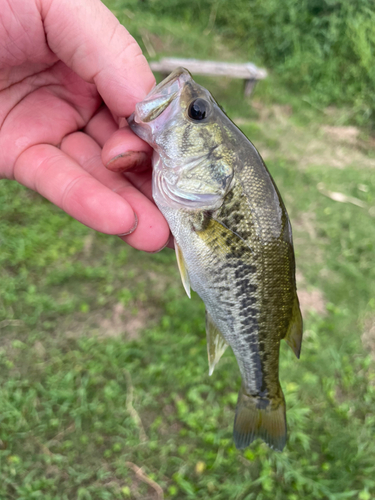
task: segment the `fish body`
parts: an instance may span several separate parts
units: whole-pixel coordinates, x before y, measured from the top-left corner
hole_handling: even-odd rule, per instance
[[[284,337],[299,358],[302,336],[302,322],[296,290],[294,255],[290,222],[284,205],[276,186],[256,148],[225,114],[207,90],[196,83],[186,69],[179,68],[152,90],[145,100],[137,104],[135,112],[129,119],[131,129],[154,148],[153,165],[153,198],[168,222],[175,241],[176,253],[183,283],[189,296],[191,288],[199,294],[206,306],[206,327],[210,375],[227,345],[231,346],[236,358],[242,378],[234,424],[234,438],[237,448],[244,448],[259,436],[273,449],[283,450],[286,440],[285,401],[278,377],[280,340]]]

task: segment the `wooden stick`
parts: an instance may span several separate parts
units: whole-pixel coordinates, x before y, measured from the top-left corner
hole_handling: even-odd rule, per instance
[[[158,484],[150,478],[144,473],[143,469],[139,467],[135,464],[131,462],[125,462],[125,465],[132,469],[136,474],[138,478],[150,485],[156,492],[158,496],[158,500],[164,500],[164,496],[163,491],[159,484]]]

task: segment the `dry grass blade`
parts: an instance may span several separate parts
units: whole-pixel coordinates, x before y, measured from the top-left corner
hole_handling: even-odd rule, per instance
[[[56,444],[59,444],[61,440],[61,438],[65,437],[68,434],[74,431],[75,431],[75,424],[73,423],[68,427],[60,432],[54,437],[47,442],[48,446],[52,446]]]
[[[139,437],[141,442],[147,442],[147,436],[144,429],[141,419],[136,411],[133,406],[133,387],[130,373],[126,370],[123,371],[125,375],[127,383],[127,395],[126,404],[127,410],[130,414],[135,422],[139,430]]]
[[[142,40],[149,56],[152,58],[156,56],[156,52],[151,41],[148,31],[144,29],[140,29],[139,31],[141,35]]]
[[[135,464],[131,462],[126,462],[125,465],[132,469],[136,474],[139,479],[148,484],[155,490],[157,494],[158,500],[164,500],[164,496],[163,491],[159,484],[158,484],[150,478],[144,473],[143,469],[139,467]]]
[[[8,319],[10,320],[4,320],[0,322],[0,329],[5,327],[8,326],[23,326],[24,324],[24,322],[20,320],[14,320]]]
[[[211,32],[214,26],[216,20],[217,10],[217,4],[213,4],[213,6],[211,10],[207,26],[203,33],[206,37]]]
[[[317,186],[318,190],[325,196],[335,201],[343,203],[349,203],[357,206],[361,208],[366,208],[367,206],[368,205],[364,202],[354,197],[348,196],[344,194],[339,192],[335,192],[327,190],[321,182]]]
[[[45,444],[39,441],[37,437],[33,436],[31,436],[32,441],[41,449],[44,454],[50,457],[53,457],[54,455]]]

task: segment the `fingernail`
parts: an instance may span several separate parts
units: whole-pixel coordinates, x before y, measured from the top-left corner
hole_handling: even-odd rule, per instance
[[[149,252],[148,253],[152,254],[157,253],[161,251],[168,245],[169,241],[169,238],[168,240],[165,244],[164,246],[163,246],[159,249],[155,251]]]
[[[108,167],[108,166],[117,161],[118,159],[123,158],[129,158],[139,153],[137,152],[132,151],[128,151],[119,154],[115,156],[110,160],[108,162],[106,165],[107,169]]]
[[[106,164],[106,168],[112,171],[117,172],[122,172],[127,170],[131,168],[137,167],[145,163],[149,159],[148,155],[144,152],[132,151],[128,151],[119,154],[114,157]]]
[[[138,225],[138,218],[136,214],[137,213],[134,213],[135,223],[133,227],[127,232],[116,235],[120,237],[121,237],[129,235],[134,232]]]

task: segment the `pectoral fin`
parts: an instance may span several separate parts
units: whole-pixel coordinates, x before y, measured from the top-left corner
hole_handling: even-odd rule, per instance
[[[207,346],[208,357],[209,367],[209,375],[211,376],[213,372],[215,367],[219,361],[221,357],[225,351],[228,345],[223,336],[216,326],[213,322],[211,317],[206,309],[206,324]]]
[[[189,298],[191,298],[190,287],[190,282],[188,273],[186,265],[181,249],[175,240],[174,242],[176,255],[178,266],[180,273],[182,282],[185,290]]]
[[[292,317],[285,339],[287,343],[291,348],[295,354],[299,360],[300,354],[302,341],[302,337],[303,323],[299,305],[297,294],[294,301],[292,313]]]

